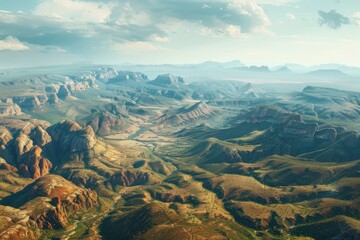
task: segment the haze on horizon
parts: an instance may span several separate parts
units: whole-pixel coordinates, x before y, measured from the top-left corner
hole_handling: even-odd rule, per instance
[[[90,0],[0,0],[0,68],[6,68],[66,64],[77,62],[89,62],[105,64],[131,63],[142,64],[195,63],[209,60],[222,62],[238,59],[249,65],[266,65],[273,66],[291,63],[310,65],[333,63],[360,67],[360,3],[356,0],[274,0],[212,0],[208,1],[190,0],[136,0],[130,1],[104,0],[100,1]]]

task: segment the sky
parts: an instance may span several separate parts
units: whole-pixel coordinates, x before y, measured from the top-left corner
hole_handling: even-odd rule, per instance
[[[190,0],[101,0],[0,0],[0,68],[23,67],[80,63],[85,62],[100,64],[185,64],[212,61],[224,62],[238,59],[248,65],[262,65],[275,66],[290,63],[301,64],[306,66],[333,63],[360,67],[360,0],[354,0]]]

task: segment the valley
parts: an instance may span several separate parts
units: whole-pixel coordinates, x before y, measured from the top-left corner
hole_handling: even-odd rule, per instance
[[[360,239],[360,109],[360,92],[339,89],[336,85],[328,87],[324,78],[318,78],[321,83],[302,87],[296,90],[280,91],[284,83],[259,84],[255,81],[237,81],[230,77],[202,81],[194,77],[177,76],[162,71],[160,67],[152,69],[140,66],[125,68],[102,65],[77,65],[18,71],[10,70],[0,78],[0,239],[195,239]],[[246,79],[249,72],[262,70],[250,68],[224,70],[224,75],[239,71]],[[189,68],[171,67],[165,69],[188,74]],[[277,71],[270,74],[283,77],[285,73]],[[156,77],[148,76],[147,72],[153,73],[157,70]],[[218,77],[209,70],[212,79]],[[201,65],[200,70],[211,68]]]

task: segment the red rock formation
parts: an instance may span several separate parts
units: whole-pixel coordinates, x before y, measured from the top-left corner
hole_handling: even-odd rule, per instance
[[[81,129],[80,125],[75,122],[69,120],[65,120],[58,123],[48,128],[47,131],[51,137],[55,145],[63,152],[67,151],[74,152],[81,151],[85,151],[90,149],[94,146],[96,142],[96,138],[93,129],[89,126]]]
[[[98,197],[96,192],[89,189],[84,189],[80,188],[63,178],[57,175],[49,174],[40,178],[22,190],[2,200],[2,204],[26,210],[27,215],[35,222],[38,228],[53,229],[58,229],[65,228],[68,223],[68,217],[79,211],[85,211],[98,206]]]
[[[17,172],[18,171],[17,168],[9,164],[5,163],[0,163],[0,170],[5,170],[13,172]]]
[[[52,163],[46,158],[41,156],[42,150],[41,148],[35,145],[29,153],[28,155],[19,166],[20,173],[25,177],[29,177],[35,179],[37,179],[49,173],[49,172],[52,167]]]
[[[31,138],[33,139],[34,144],[42,147],[43,146],[50,142],[52,140],[49,134],[40,126],[38,126],[33,130],[31,134]]]
[[[146,184],[149,182],[152,173],[138,171],[140,172],[134,172],[127,170],[121,170],[121,171],[113,175],[110,179],[110,183],[113,185],[127,186],[142,185]]]
[[[15,140],[14,145],[17,158],[18,162],[19,161],[24,153],[26,153],[31,150],[33,146],[33,142],[28,136],[23,133],[20,133],[18,137]]]

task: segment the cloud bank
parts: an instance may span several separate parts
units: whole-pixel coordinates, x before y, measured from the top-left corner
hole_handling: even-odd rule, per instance
[[[151,43],[168,42],[173,29],[168,26],[181,25],[196,26],[191,30],[200,35],[203,29],[216,35],[224,35],[230,37],[235,37],[242,34],[250,34],[254,32],[265,32],[270,24],[270,20],[260,5],[253,0],[211,0],[206,2],[197,0],[169,0],[165,1],[159,0],[105,1],[104,2],[79,0],[43,0],[30,12],[16,12],[0,11],[0,39],[15,35],[19,42],[26,42],[31,45],[48,46],[55,46],[73,52],[81,52],[87,49],[101,48],[109,48],[109,46],[116,46],[130,42],[140,45],[147,46],[146,42]],[[13,38],[5,41],[15,41]]]
[[[27,50],[30,48],[24,44],[25,43],[20,42],[17,38],[10,36],[9,36],[2,40],[0,40],[0,51],[22,51]]]

